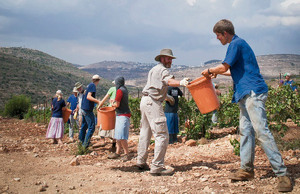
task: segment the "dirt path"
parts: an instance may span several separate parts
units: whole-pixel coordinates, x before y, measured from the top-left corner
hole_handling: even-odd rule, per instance
[[[95,149],[92,153],[82,156],[78,156],[79,165],[73,166],[69,164],[75,157],[76,144],[52,145],[45,138],[46,126],[13,119],[0,118],[0,193],[38,193],[42,191],[46,193],[160,193],[270,193],[276,193],[277,180],[272,171],[264,152],[258,147],[256,148],[255,171],[255,177],[254,181],[231,183],[228,177],[228,173],[239,167],[239,157],[235,156],[232,147],[229,142],[230,135],[210,141],[206,144],[192,147],[181,143],[169,146],[165,160],[167,165],[175,169],[176,173],[169,177],[153,177],[147,172],[138,172],[134,167],[136,159],[136,150],[138,139],[138,135],[131,135],[129,141],[130,149],[133,159],[127,162],[122,162],[118,160],[107,160],[110,146]],[[293,179],[294,187],[293,193],[300,193],[300,150],[281,152]],[[153,156],[153,146],[149,146],[151,151],[148,161],[150,162]]]

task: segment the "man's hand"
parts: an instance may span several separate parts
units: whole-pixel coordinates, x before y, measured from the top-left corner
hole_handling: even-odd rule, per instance
[[[202,71],[201,74],[206,77],[211,78],[216,78],[217,76],[217,74],[215,73],[210,72],[209,69],[206,69]]]
[[[189,81],[189,78],[185,78],[180,81],[180,86],[185,86],[185,87],[189,84],[188,79]]]

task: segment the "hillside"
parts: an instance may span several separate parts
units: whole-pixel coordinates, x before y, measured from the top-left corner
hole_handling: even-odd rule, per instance
[[[293,75],[300,75],[300,55],[284,54],[278,54],[276,55],[267,55],[257,56],[257,60],[262,74],[267,81],[267,82],[275,79],[279,79],[279,75],[281,74],[282,78],[284,73],[289,72]],[[204,66],[189,67],[187,66],[172,66],[170,71],[177,79],[181,79],[185,77],[191,78],[192,80],[201,77],[201,73],[204,69],[208,68],[213,67],[221,63],[221,61],[215,60],[205,62]],[[140,74],[133,69],[129,72],[136,75],[136,79],[130,79],[126,82],[129,84],[138,86],[142,87],[146,84],[147,76],[148,71]],[[220,83],[224,87],[232,84],[231,77],[223,76],[219,76],[213,81],[216,83]]]
[[[1,74],[0,81],[0,110],[4,107],[5,102],[13,95],[25,94],[27,96],[31,97],[33,104],[45,102],[45,99],[49,103],[52,96],[55,94],[56,90],[61,89],[64,94],[64,98],[66,98],[71,94],[74,84],[79,81],[86,85],[91,82],[92,75],[84,71],[80,70],[71,64],[62,60],[49,55],[40,51],[23,48],[6,48],[0,47],[0,70]],[[105,94],[107,90],[111,85],[110,81],[103,79],[97,89],[99,92],[97,96]]]

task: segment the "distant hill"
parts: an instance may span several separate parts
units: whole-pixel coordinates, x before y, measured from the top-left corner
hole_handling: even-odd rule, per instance
[[[211,60],[204,62],[204,65],[208,65],[214,63],[221,63],[223,61],[219,60]]]
[[[129,62],[107,61],[103,61],[101,62],[92,64],[79,68],[88,72],[96,72],[101,76],[106,78],[112,80],[118,75],[124,76],[126,80],[126,84],[140,87],[144,87],[146,83],[148,73],[151,68],[157,64],[155,63],[145,63]],[[278,54],[274,55],[267,55],[257,56],[257,60],[262,74],[266,80],[273,79],[279,79],[279,75],[281,72],[282,76],[285,72],[290,72],[295,75],[299,75],[300,71],[300,55],[286,54]],[[215,66],[221,64],[222,60],[215,59],[205,62],[203,66],[191,67],[182,65],[180,66],[172,65],[170,72],[175,75],[176,78],[179,79],[186,77],[193,79],[201,77],[201,73],[204,69]],[[226,85],[231,84],[231,78],[224,76],[217,76],[219,77],[213,81],[216,82],[221,82]]]
[[[72,92],[75,83],[78,81],[82,82],[85,86],[91,82],[92,75],[73,66],[72,64],[47,54],[40,51],[24,48],[8,48],[0,47],[0,70],[1,74],[0,79],[0,110],[4,107],[5,102],[13,95],[24,94],[32,98],[32,103],[42,103],[45,99],[48,101],[55,93],[59,88],[64,93],[64,97],[66,100]],[[103,79],[98,87],[98,91],[97,96],[105,94],[110,86],[112,85],[110,81]]]
[[[147,76],[148,71],[156,64],[152,63],[146,63],[132,62],[112,61],[104,61],[92,64],[81,67],[79,68],[82,70],[89,72],[89,73],[94,72],[107,79],[112,80],[113,80],[118,76],[122,75],[125,79],[126,80],[136,79],[142,77]]]

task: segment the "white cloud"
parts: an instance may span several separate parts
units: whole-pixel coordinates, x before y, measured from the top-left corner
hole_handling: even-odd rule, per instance
[[[186,1],[190,6],[194,6],[197,0],[186,0]]]
[[[71,62],[85,64],[106,60],[140,60],[140,62],[152,62],[154,54],[164,47],[171,47],[179,58],[178,63],[198,64],[201,59],[205,60],[209,57],[222,59],[225,47],[220,46],[219,41],[215,39],[212,29],[217,21],[224,18],[230,19],[233,23],[238,34],[242,32],[250,38],[249,42],[259,46],[261,52],[271,53],[272,46],[260,44],[266,37],[273,40],[283,37],[278,42],[278,49],[295,48],[295,52],[300,53],[298,31],[300,27],[300,0],[231,0],[227,1],[221,0],[116,0],[103,0],[99,1],[91,0],[55,0],[51,1],[41,0],[0,0],[0,42],[7,46],[16,45],[30,47],[44,51]],[[199,53],[196,60],[192,57]],[[219,51],[214,52],[215,48]]]

